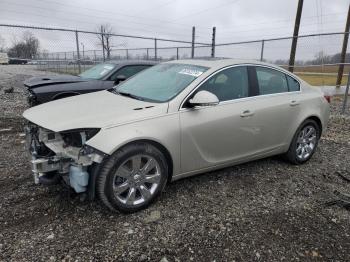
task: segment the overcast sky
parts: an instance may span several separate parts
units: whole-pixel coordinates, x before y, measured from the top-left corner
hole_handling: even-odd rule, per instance
[[[0,23],[58,27],[95,31],[98,25],[102,23],[108,23],[112,26],[115,33],[124,34],[166,38],[191,41],[191,27],[196,26],[196,41],[210,43],[212,26],[217,26],[217,43],[232,42],[292,35],[297,4],[298,0],[219,0],[215,1],[185,0],[129,0],[125,1],[109,0],[15,0],[0,0]],[[323,32],[339,32],[344,31],[346,16],[350,0],[304,0],[304,5],[301,23],[300,34],[305,34]],[[75,47],[70,39],[71,35],[56,34],[50,33],[38,33],[43,46],[47,49],[62,50]],[[124,47],[150,47],[154,44],[149,41],[138,41],[130,39],[120,39],[114,45]],[[9,45],[14,35],[23,31],[0,28],[0,35],[4,36]],[[85,43],[87,50],[97,44],[95,38],[91,39],[87,36],[80,37]],[[160,43],[165,46],[170,44]]]

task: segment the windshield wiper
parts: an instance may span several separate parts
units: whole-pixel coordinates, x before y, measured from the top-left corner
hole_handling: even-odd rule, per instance
[[[138,100],[143,101],[145,100],[141,97],[134,95],[130,93],[123,92],[117,91],[116,90],[113,92],[119,95],[128,97]]]

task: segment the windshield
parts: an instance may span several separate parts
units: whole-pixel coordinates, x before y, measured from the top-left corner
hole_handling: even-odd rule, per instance
[[[113,64],[99,64],[85,71],[79,75],[81,78],[94,79],[100,79],[106,75],[112,70],[114,69],[115,65]]]
[[[164,102],[173,98],[189,85],[189,84],[209,68],[206,67],[183,64],[165,63],[154,66],[139,73],[127,81],[115,87],[117,92],[127,94],[130,96],[137,97],[146,100],[160,102]]]

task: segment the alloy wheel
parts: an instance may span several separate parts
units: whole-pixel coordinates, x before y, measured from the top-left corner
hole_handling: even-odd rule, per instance
[[[161,171],[160,166],[156,159],[148,155],[141,154],[137,154],[129,158],[120,165],[116,171],[114,176],[113,183],[113,190],[116,197],[119,201],[127,205],[133,206],[143,203],[152,197],[156,191],[160,183],[161,179]]]
[[[296,153],[297,157],[301,160],[305,160],[310,157],[310,156],[313,152],[315,150],[317,139],[317,133],[315,127],[311,125],[306,125],[300,132],[298,136],[296,149]]]

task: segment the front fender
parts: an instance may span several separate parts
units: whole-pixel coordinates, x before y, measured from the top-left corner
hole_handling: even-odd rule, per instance
[[[175,113],[142,120],[141,120],[126,124],[102,129],[99,133],[89,140],[86,144],[106,154],[111,155],[120,148],[129,143],[141,140],[150,140],[159,143],[167,149],[173,161],[173,175],[180,173],[180,137],[179,114]]]

